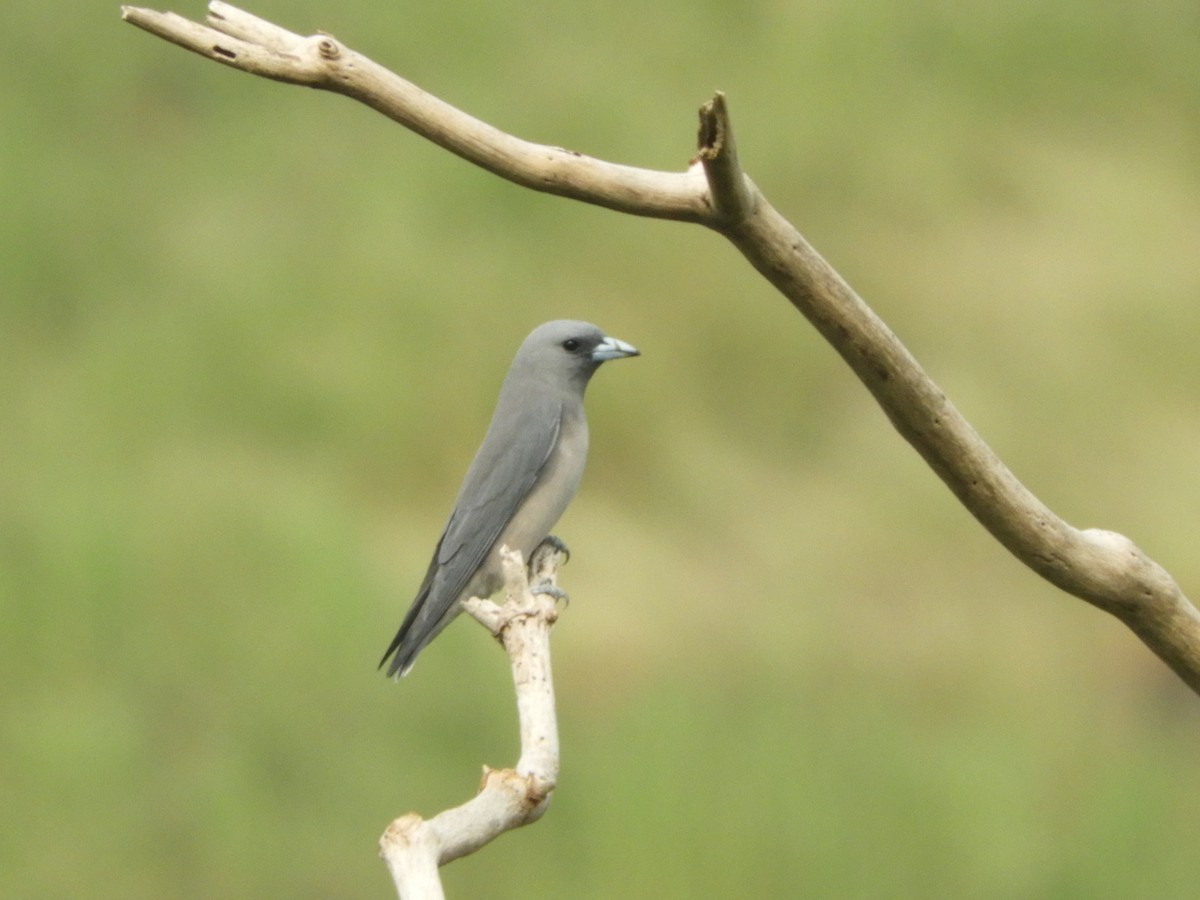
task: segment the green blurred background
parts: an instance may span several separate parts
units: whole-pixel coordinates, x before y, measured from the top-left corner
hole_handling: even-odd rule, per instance
[[[77,3],[69,12],[21,0],[5,7],[7,47],[0,64],[0,810],[0,894],[6,897],[387,897],[392,891],[374,842],[394,815],[434,812],[471,795],[481,766],[516,759],[511,687],[502,653],[468,621],[448,631],[398,686],[374,671],[419,579],[516,344],[537,322],[583,316],[644,350],[642,359],[604,369],[591,387],[592,454],[583,489],[557,531],[576,553],[562,580],[574,599],[554,635],[564,771],[548,817],[444,871],[450,897],[1194,897],[1199,887],[1200,703],[1119,623],[1042,583],[990,540],[908,448],[829,348],[725,243],[701,228],[640,220],[523,191],[473,169],[351,101],[230,72],[121,23],[116,3]],[[1071,523],[1125,531],[1193,591],[1200,582],[1200,353],[1200,8],[1193,2],[1088,3],[558,2],[256,0],[251,10],[302,34],[324,29],[460,107],[519,135],[635,165],[682,170],[694,149],[695,110],[717,87],[728,92],[744,165],[770,198],[882,315],[1018,475]]]

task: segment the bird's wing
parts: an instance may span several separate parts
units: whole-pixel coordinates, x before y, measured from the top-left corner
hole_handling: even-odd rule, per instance
[[[469,469],[455,507],[438,547],[436,558],[443,577],[438,593],[445,593],[452,601],[457,598],[492,546],[537,482],[557,444],[562,421],[562,403],[554,403],[551,409],[544,409],[538,416],[526,405],[525,414],[505,423],[503,432],[510,437],[504,441],[490,440],[493,434],[488,435]]]
[[[388,674],[404,670],[416,653],[442,628],[452,608],[489,551],[537,481],[556,446],[562,421],[562,403],[556,403],[549,409],[526,403],[516,415],[505,415],[506,410],[500,409],[467,473],[454,510],[440,538],[423,581],[409,611],[380,663],[381,667],[396,652]]]

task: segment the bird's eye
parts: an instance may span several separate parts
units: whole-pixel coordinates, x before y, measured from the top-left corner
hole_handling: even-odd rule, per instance
[[[564,341],[561,346],[568,352],[574,352],[579,348],[580,344],[578,340],[572,338]]]

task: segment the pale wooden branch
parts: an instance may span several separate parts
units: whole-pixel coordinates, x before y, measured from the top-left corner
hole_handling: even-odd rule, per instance
[[[510,658],[517,698],[522,753],[514,770],[485,767],[479,791],[470,801],[425,820],[413,812],[390,823],[380,840],[380,853],[391,873],[399,896],[405,900],[424,900],[443,897],[438,868],[485,845],[505,831],[533,822],[544,813],[558,778],[559,748],[550,660],[550,630],[557,617],[556,572],[562,555],[553,545],[543,544],[533,555],[529,579],[520,552],[501,549],[506,583],[505,603],[499,606],[486,599],[470,598],[463,608],[500,639]]]
[[[892,422],[971,513],[1020,560],[1055,585],[1118,617],[1195,691],[1200,693],[1200,615],[1168,573],[1125,537],[1109,531],[1075,528],[1049,510],[1004,466],[890,330],[758,190],[739,165],[725,99],[719,93],[700,110],[699,157],[683,172],[669,173],[612,164],[565,150],[522,141],[459,111],[325,35],[299,37],[220,2],[212,2],[206,28],[168,14],[125,6],[122,13],[129,22],[228,66],[283,81],[334,91],[354,98],[465,159],[520,185],[633,214],[697,223],[721,233],[818,329],[869,389]]]

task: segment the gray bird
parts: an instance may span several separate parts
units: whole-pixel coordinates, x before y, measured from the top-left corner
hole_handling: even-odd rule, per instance
[[[584,392],[593,373],[607,360],[640,355],[638,349],[605,334],[592,323],[560,319],[538,326],[522,343],[503,382],[490,425],[463,482],[454,507],[414,601],[380,663],[380,668],[391,659],[386,674],[404,676],[412,667],[416,656],[461,610],[460,602],[473,596],[488,597],[504,584],[497,550],[504,545],[521,552],[526,561],[561,516],[576,491],[584,469],[588,445],[588,429],[583,407]]]

